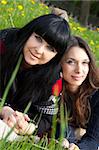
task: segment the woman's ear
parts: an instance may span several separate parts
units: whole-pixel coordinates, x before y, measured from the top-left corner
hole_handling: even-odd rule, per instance
[[[63,78],[63,74],[64,73],[60,72],[60,77]]]

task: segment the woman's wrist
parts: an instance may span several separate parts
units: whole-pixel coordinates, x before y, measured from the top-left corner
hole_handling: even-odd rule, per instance
[[[7,106],[5,106],[2,108],[1,115],[3,119],[4,117],[9,115],[13,113],[14,111],[11,107]]]

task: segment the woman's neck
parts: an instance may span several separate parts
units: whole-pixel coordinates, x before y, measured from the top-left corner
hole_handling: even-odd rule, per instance
[[[72,94],[76,94],[79,90],[79,87],[75,86],[72,86],[68,85],[68,84],[65,80],[65,86],[68,91]]]
[[[32,65],[30,65],[27,63],[26,62],[24,59],[22,63],[22,68],[25,69],[33,68],[32,67]]]

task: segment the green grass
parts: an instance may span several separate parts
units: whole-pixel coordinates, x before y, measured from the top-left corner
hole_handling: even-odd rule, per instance
[[[0,29],[2,29],[10,27],[21,27],[25,25],[28,22],[34,18],[41,15],[50,13],[50,9],[45,5],[40,3],[39,0],[6,0],[0,0]],[[81,36],[87,41],[96,57],[97,63],[99,66],[99,31],[92,31],[86,28],[82,27],[81,27],[79,23],[74,22],[72,18],[70,18],[70,26],[73,34],[75,34]]]
[[[34,18],[41,15],[50,13],[50,9],[46,6],[45,5],[40,3],[41,2],[36,2],[33,0],[0,0],[0,29],[2,29],[12,27],[21,27]],[[53,150],[57,149],[58,150],[62,150],[60,142],[61,140],[56,144],[54,137],[54,132],[53,134],[50,143],[49,142],[46,136],[36,144],[35,144],[34,140],[34,136],[29,137],[25,136],[19,141],[8,142],[4,140],[1,140],[0,143],[0,149],[7,150],[14,150],[12,149],[21,150],[41,150],[39,149]],[[81,36],[88,42],[91,47],[93,52],[95,55],[97,62],[98,66],[99,64],[99,33],[95,31],[88,30],[87,28],[81,27],[79,23],[75,23],[71,17],[69,23],[73,34],[75,34]],[[61,118],[62,124],[62,133],[61,138],[63,137],[64,121],[65,118]],[[53,118],[53,130],[55,130],[55,118]],[[60,116],[63,117],[63,116],[64,115]]]
[[[99,67],[99,32],[97,31],[93,31],[79,25],[81,24],[74,22],[72,18],[70,18],[70,26],[73,34],[76,35],[83,37],[88,43],[90,45],[91,49],[94,54],[96,58],[97,64]]]

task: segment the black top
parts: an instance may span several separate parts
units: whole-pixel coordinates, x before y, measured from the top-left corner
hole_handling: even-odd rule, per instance
[[[38,70],[38,68],[36,68],[37,71],[30,69],[28,73],[28,70],[23,68],[21,66],[14,82],[11,88],[7,97],[6,103],[10,105],[14,110],[22,111],[23,112],[27,105],[30,100],[30,97],[32,98],[32,103],[30,108],[28,112],[28,114],[32,120],[33,119],[35,118],[35,122],[38,122],[38,120],[41,114],[41,118],[38,127],[38,134],[42,135],[41,134],[47,131],[51,128],[52,120],[52,116],[57,113],[58,110],[57,109],[55,105],[55,97],[56,96],[52,95],[52,86],[54,85],[50,85],[48,98],[45,98],[45,97],[42,91],[42,97],[39,99],[38,100],[35,96],[33,99],[31,92],[29,93],[29,88],[31,88],[33,84],[29,82],[29,78],[26,78],[26,76],[29,76],[29,72],[32,72],[33,76],[33,81],[37,80],[38,89],[38,90],[36,93],[37,97],[38,95],[40,86],[42,86],[39,83],[39,78],[38,79],[34,79],[37,77],[34,75],[36,73],[42,76]],[[0,55],[1,59],[0,72],[0,97],[2,97],[4,90],[11,75],[11,73],[10,68],[8,71],[8,69],[5,62],[9,62],[11,59],[12,54],[10,53],[14,53],[14,49],[10,51],[8,51],[9,43],[7,43],[7,40],[9,40],[8,36],[12,36],[12,43],[9,44],[13,46],[13,37],[14,39],[13,33],[17,32],[17,29],[10,29],[6,30],[0,31]],[[53,84],[56,83],[56,82],[59,77],[59,75],[56,75],[55,79],[53,83]],[[28,91],[28,95],[30,95],[32,96],[28,97],[27,96],[25,93],[27,93]],[[43,72],[46,73],[47,69]],[[24,91],[24,93],[22,96],[22,92]],[[26,85],[28,87],[25,89]],[[15,63],[14,66],[15,68]],[[44,88],[43,90],[45,90]],[[25,84],[26,83],[28,84]]]

